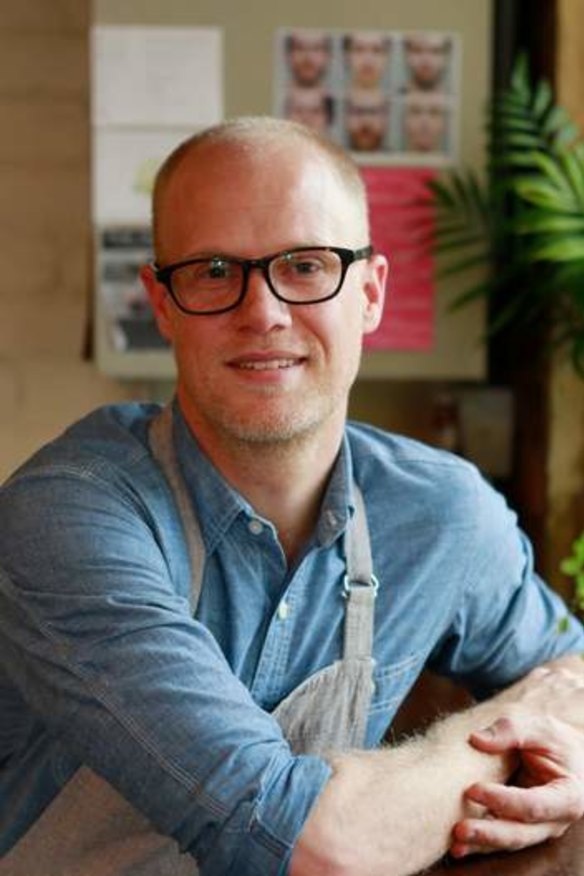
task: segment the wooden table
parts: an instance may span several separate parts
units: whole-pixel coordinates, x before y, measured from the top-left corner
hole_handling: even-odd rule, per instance
[[[571,828],[565,836],[557,840],[515,853],[480,856],[458,861],[448,860],[426,872],[427,876],[584,876],[584,819]]]

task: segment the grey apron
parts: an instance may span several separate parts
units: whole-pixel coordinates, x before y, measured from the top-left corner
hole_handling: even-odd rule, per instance
[[[0,862],[0,876],[196,876],[198,870],[192,855],[181,854],[175,841],[156,832],[148,820],[134,809],[116,790],[87,767],[81,767],[73,776],[30,829]],[[355,514],[345,533],[347,572],[343,584],[343,595],[346,600],[343,658],[309,677],[283,700],[273,712],[294,753],[321,754],[328,750],[346,750],[363,746],[372,688],[372,649],[374,602],[378,585],[372,571],[369,537],[363,500],[359,489],[354,485]],[[169,483],[181,518],[191,563],[191,605],[195,614],[201,590],[205,556],[200,528],[178,467],[172,437],[172,410],[167,406],[152,423],[150,434],[151,448]]]

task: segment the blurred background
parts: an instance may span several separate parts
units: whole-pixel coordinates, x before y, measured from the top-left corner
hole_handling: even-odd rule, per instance
[[[222,104],[225,115],[271,113],[274,105],[274,42],[278,28],[339,30],[437,31],[455,34],[460,41],[459,145],[455,161],[481,168],[484,162],[486,109],[491,93],[506,85],[520,49],[527,50],[533,75],[548,77],[556,97],[580,127],[584,124],[584,0],[360,0],[359,4],[332,0],[297,0],[294,4],[265,0],[242,5],[238,0],[30,0],[13,3],[1,0],[0,15],[0,480],[6,477],[39,446],[63,430],[67,424],[98,405],[129,399],[165,399],[171,392],[172,363],[166,351],[135,359],[103,352],[100,293],[103,246],[91,192],[96,158],[91,98],[95,61],[90,52],[95,25],[217,28],[221,41]],[[432,342],[426,349],[368,351],[352,398],[351,415],[459,452],[474,460],[508,497],[535,545],[538,569],[568,596],[574,583],[558,569],[574,540],[584,529],[584,382],[564,355],[549,344],[545,314],[528,326],[513,323],[492,338],[488,336],[489,303],[481,300],[454,312],[450,308],[459,278],[436,283]],[[142,305],[138,299],[126,303],[136,318]]]

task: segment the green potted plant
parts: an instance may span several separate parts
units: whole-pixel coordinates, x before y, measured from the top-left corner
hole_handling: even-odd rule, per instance
[[[459,307],[480,295],[489,299],[488,333],[495,333],[510,323],[529,329],[535,321],[544,322],[548,349],[562,348],[569,356],[576,373],[584,379],[584,145],[569,115],[556,103],[549,83],[544,80],[531,84],[526,56],[516,62],[509,86],[496,95],[489,108],[486,170],[482,175],[471,170],[453,171],[429,183],[436,214],[433,241],[441,277],[458,276],[464,291],[457,296],[452,307]],[[562,562],[561,571],[574,579],[576,609],[584,616],[584,532],[573,544],[573,554]]]
[[[576,610],[581,614],[584,614],[584,532],[574,542],[572,546],[572,554],[561,562],[561,571],[566,575],[574,579],[574,602]]]
[[[510,321],[529,323],[544,311],[551,328],[550,340],[566,348],[578,373],[584,378],[584,145],[567,113],[555,103],[550,85],[545,79],[531,85],[526,57],[522,56],[515,66],[509,87],[495,96],[490,108],[486,174],[482,176],[474,171],[454,171],[429,183],[436,210],[434,245],[441,265],[440,276],[463,275],[482,266],[481,279],[470,284],[454,303],[455,308],[482,294],[497,304],[488,331],[495,332]]]

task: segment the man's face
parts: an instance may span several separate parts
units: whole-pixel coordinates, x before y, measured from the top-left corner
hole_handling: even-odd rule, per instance
[[[217,441],[285,443],[316,432],[338,435],[344,422],[348,393],[358,368],[363,331],[372,331],[380,319],[386,263],[380,256],[350,265],[342,290],[336,298],[314,305],[289,306],[274,297],[258,270],[251,271],[246,299],[233,311],[209,316],[190,316],[179,311],[146,268],[143,272],[161,331],[172,343],[178,368],[178,396],[186,418],[205,447],[216,446]],[[334,245],[355,248],[368,242],[349,195],[319,154],[303,144],[258,147],[259,157],[239,146],[205,146],[176,170],[164,194],[160,219],[160,259],[163,265],[192,256],[220,254],[252,259],[303,245]]]
[[[426,34],[408,38],[406,44],[406,53],[407,63],[410,69],[414,85],[421,89],[431,89],[438,86],[442,78],[446,66],[448,55],[448,46],[445,37],[438,35]]]
[[[323,35],[298,32],[291,36],[291,42],[288,55],[288,62],[294,80],[296,84],[306,87],[319,84],[323,78],[329,62],[329,42],[327,37]]]
[[[353,85],[365,88],[369,88],[378,86],[383,76],[388,61],[389,47],[386,37],[382,36],[363,33],[356,33],[350,37],[350,42],[347,49],[347,59]]]
[[[383,94],[377,92],[370,94],[362,92],[353,94],[347,98],[346,107],[346,128],[349,140],[349,148],[355,151],[377,151],[382,149],[388,125],[388,111],[387,100]]]
[[[446,128],[447,110],[442,94],[429,93],[410,93],[404,101],[404,131],[407,150],[427,152],[432,151],[441,151],[444,147],[443,141]]]
[[[329,121],[326,103],[327,97],[322,88],[292,88],[286,100],[286,118],[299,122],[314,130],[324,134],[327,130]]]

